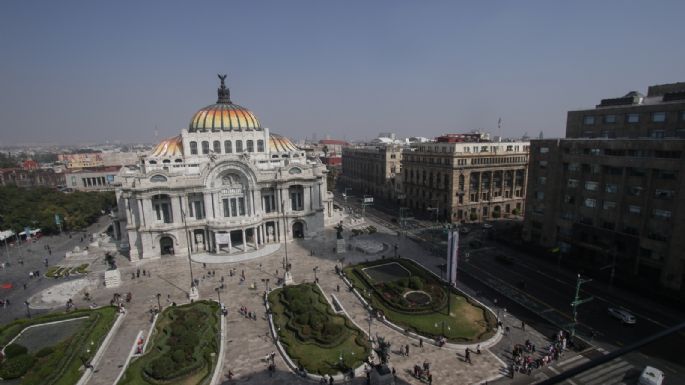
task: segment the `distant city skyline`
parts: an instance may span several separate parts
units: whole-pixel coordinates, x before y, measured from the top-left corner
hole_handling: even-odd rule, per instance
[[[0,147],[26,143],[152,143],[158,140],[179,134],[197,110],[216,101],[217,73],[227,73],[232,101],[251,110],[270,131],[296,139],[310,137],[352,140],[374,138],[381,132],[395,132],[399,137],[416,136],[434,137],[446,133],[467,132],[476,129],[507,137],[532,136],[563,137],[567,111],[594,107],[587,102],[623,95],[633,90],[645,93],[649,85],[685,81],[685,52],[679,49],[685,30],[680,16],[685,13],[684,1],[645,2],[497,2],[480,3],[388,1],[368,2],[269,1],[259,2],[65,2],[31,1],[0,4],[0,41],[4,52],[0,65]]]

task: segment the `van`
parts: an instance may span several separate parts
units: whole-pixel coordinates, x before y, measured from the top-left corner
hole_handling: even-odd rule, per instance
[[[664,373],[660,370],[656,368],[650,366],[646,366],[642,372],[639,378],[638,385],[662,385],[664,378]]]

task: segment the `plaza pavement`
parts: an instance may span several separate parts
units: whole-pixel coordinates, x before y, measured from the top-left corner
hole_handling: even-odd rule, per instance
[[[276,355],[276,371],[270,374],[264,357],[277,350],[269,333],[262,297],[268,280],[271,288],[283,274],[284,249],[282,245],[276,252],[253,260],[219,264],[192,262],[194,277],[200,280],[199,289],[201,298],[221,299],[228,307],[226,350],[222,371],[221,384],[311,384],[311,381],[298,377],[289,370],[280,355]],[[114,289],[101,286],[91,292],[92,300],[87,303],[81,298],[73,298],[78,307],[94,304],[107,305],[115,293],[124,294],[131,291],[133,299],[127,306],[127,318],[106,349],[105,358],[95,369],[95,374],[87,384],[111,385],[121,371],[139,330],[147,333],[151,320],[150,309],[157,306],[157,292],[161,295],[161,306],[169,306],[171,302],[186,303],[190,279],[187,257],[166,257],[162,259],[132,263],[118,255],[117,262],[122,275],[122,286]],[[520,322],[511,315],[501,317],[510,330],[496,346],[482,350],[482,355],[472,354],[472,365],[463,361],[463,351],[437,347],[425,343],[421,350],[417,341],[404,335],[375,320],[371,324],[371,335],[382,335],[392,343],[390,365],[397,370],[397,384],[420,384],[410,373],[414,365],[429,361],[434,384],[463,384],[480,383],[498,378],[503,374],[506,360],[514,344],[530,339],[540,347],[545,345],[545,337],[528,326],[525,331],[520,329]],[[368,313],[356,297],[346,289],[343,281],[333,271],[340,257],[345,265],[392,256],[394,242],[398,242],[398,252],[402,257],[411,258],[435,272],[444,260],[432,256],[413,241],[398,237],[380,228],[379,233],[367,237],[389,245],[385,252],[369,255],[353,250],[341,255],[334,254],[335,230],[326,230],[324,235],[305,240],[296,240],[288,244],[288,260],[292,265],[292,274],[296,283],[315,281],[313,268],[318,267],[317,274],[320,285],[327,295],[335,293],[347,313],[365,333],[369,329]],[[240,315],[238,310],[242,306],[258,313],[258,320],[250,320]],[[406,358],[398,354],[399,346],[410,345],[410,355]],[[494,305],[486,298],[480,298],[478,293],[470,293],[489,306]],[[220,286],[223,275],[225,288],[217,294],[215,289]],[[240,285],[240,274],[244,270],[247,279]],[[89,276],[97,278],[104,272],[93,271]],[[365,379],[358,378],[347,383],[365,383]],[[234,374],[233,381],[228,381],[229,369]],[[142,270],[139,278],[132,278],[138,269]],[[236,275],[229,276],[229,269],[235,269]]]

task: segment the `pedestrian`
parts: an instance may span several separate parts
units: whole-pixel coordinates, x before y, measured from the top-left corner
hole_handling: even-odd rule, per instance
[[[340,293],[340,287],[339,283],[336,287],[338,293],[339,291]]]
[[[465,351],[465,357],[464,361],[470,363],[468,364],[472,364],[470,356],[470,351],[468,347],[467,347]]]
[[[419,347],[422,348],[423,348],[423,340],[424,339],[420,338],[419,343]]]
[[[332,385],[334,382],[334,380],[332,376],[330,376],[329,379],[329,385]]]
[[[132,275],[132,279],[135,279],[135,273],[132,272],[131,275]]]
[[[400,350],[399,354],[402,356],[406,355],[404,353],[404,346],[400,346]]]
[[[136,277],[140,277],[140,269],[137,269],[136,273]]]
[[[428,376],[428,384],[431,385],[432,385],[432,374],[429,373]]]
[[[146,270],[143,269],[143,276],[146,276]]]
[[[405,348],[406,357],[407,356],[409,356],[409,344],[407,344]]]
[[[476,352],[477,354],[481,354],[480,345],[479,343],[476,348]]]
[[[521,327],[522,331],[525,331],[525,323],[522,319],[521,323]]]

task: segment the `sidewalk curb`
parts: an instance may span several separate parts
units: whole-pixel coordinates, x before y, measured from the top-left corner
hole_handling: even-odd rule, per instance
[[[84,373],[80,379],[77,383],[77,385],[82,385],[88,382],[93,374],[95,366],[97,365],[103,356],[109,345],[114,335],[118,330],[120,326],[127,314],[125,311],[124,313],[120,313],[117,319],[107,335],[103,341],[100,347],[96,353],[91,361],[92,369],[86,368]]]

